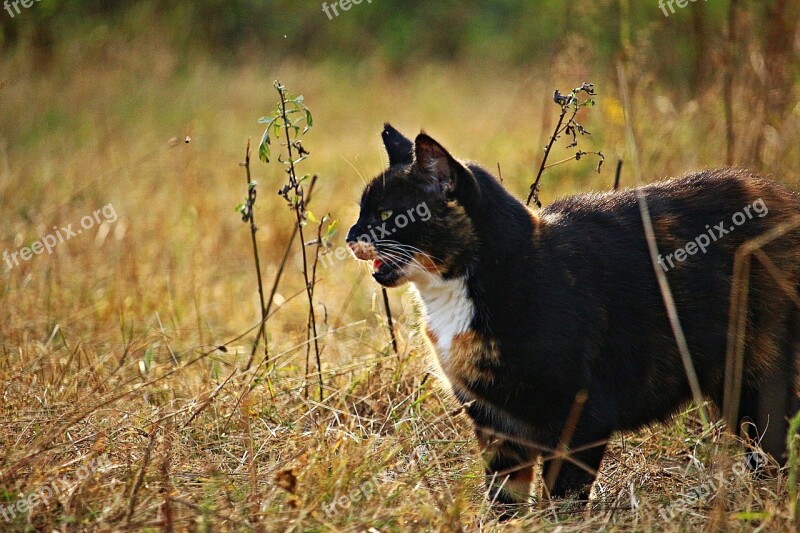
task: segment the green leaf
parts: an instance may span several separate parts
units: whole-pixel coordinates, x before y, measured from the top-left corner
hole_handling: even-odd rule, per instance
[[[325,237],[328,239],[332,238],[337,233],[338,227],[338,220],[333,220],[328,226],[327,231]]]
[[[149,371],[152,365],[154,359],[155,351],[151,345],[145,352],[144,357],[142,361],[144,370],[145,372]]]
[[[269,129],[267,129],[262,136],[259,146],[259,159],[266,163],[269,163],[270,153],[270,148]]]
[[[315,223],[318,223],[318,221],[314,214],[310,211],[306,211],[306,216],[307,214],[308,219]]]
[[[270,158],[270,151],[268,143],[264,142],[259,147],[259,159],[265,163],[269,163],[270,161],[269,156]]]
[[[307,109],[305,110],[306,116],[306,125],[303,131],[303,135],[304,134],[312,127],[313,127],[313,118],[311,112]]]

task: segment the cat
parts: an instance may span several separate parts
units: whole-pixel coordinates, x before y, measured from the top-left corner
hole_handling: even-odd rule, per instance
[[[412,142],[387,123],[382,134],[390,166],[367,185],[360,200],[360,214],[346,239],[357,259],[373,262],[373,279],[387,288],[410,283],[417,294],[440,375],[471,418],[484,457],[489,499],[499,507],[529,502],[534,466],[542,457],[546,493],[549,497],[588,499],[610,435],[667,419],[691,400],[691,391],[654,272],[660,267],[668,279],[703,394],[721,407],[723,399],[730,294],[735,251],[745,242],[800,214],[800,197],[780,185],[739,169],[707,170],[643,187],[660,252],[657,268],[651,261],[635,190],[587,194],[564,198],[540,210],[529,210],[482,167],[457,161],[443,146],[423,132]],[[796,379],[800,349],[800,312],[763,266],[753,260],[751,269],[747,334],[739,420],[764,451],[783,462],[789,417],[799,408]],[[800,290],[800,231],[794,231],[763,248],[792,290]],[[569,458],[557,459],[552,451],[568,443]],[[422,206],[429,216],[424,220],[407,217]],[[566,424],[571,412],[577,423]]]

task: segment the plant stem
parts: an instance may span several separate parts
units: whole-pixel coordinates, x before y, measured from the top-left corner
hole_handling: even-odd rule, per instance
[[[623,160],[619,158],[616,170],[614,186],[613,190],[617,191],[619,189],[621,178],[621,173],[623,164]]]
[[[535,198],[535,204],[541,209],[541,203],[538,197],[538,187],[548,158],[553,145],[557,138],[563,123],[566,115],[569,109],[564,105],[557,124],[547,146],[546,146],[544,155],[534,183],[531,185],[529,194],[526,201],[526,205],[530,206],[531,200]]]
[[[248,189],[248,219],[250,226],[251,237],[256,271],[262,321],[257,335],[252,348],[251,355],[246,366],[245,370],[249,369],[251,365],[256,351],[258,347],[259,339],[263,339],[264,345],[265,363],[268,363],[269,359],[268,343],[266,333],[266,323],[267,311],[265,307],[265,303],[264,292],[260,261],[256,237],[257,227],[254,221],[254,208],[256,197],[256,189],[251,187],[251,170],[250,166],[251,152],[251,141],[248,139],[244,164]]]
[[[734,73],[736,49],[737,8],[738,0],[731,0],[729,5],[728,16],[727,46],[726,55],[726,70],[724,78],[724,104],[726,123],[726,164],[731,167],[735,161],[735,140],[733,108],[733,97]]]
[[[392,344],[395,355],[399,356],[398,346],[394,328],[392,315],[387,291],[385,287],[382,287],[383,300],[387,318],[387,322],[390,333],[391,339]]]
[[[305,201],[303,197],[303,189],[298,182],[295,171],[293,146],[291,141],[290,130],[291,124],[287,114],[286,103],[285,87],[277,81],[276,86],[279,93],[281,102],[281,113],[289,161],[288,173],[291,185],[295,192],[296,203],[294,207],[298,231],[300,238],[303,263],[303,273],[308,300],[311,332],[313,337],[319,383],[319,400],[323,401],[323,385],[320,353],[317,335],[316,320],[313,299],[313,286],[309,278],[307,253],[305,247],[305,240],[303,226],[305,211]]]
[[[266,305],[264,315],[267,319],[269,317],[276,293],[290,255],[294,241],[298,234],[298,226],[293,224],[293,231],[287,243],[282,259],[280,263],[268,297],[266,301]],[[311,201],[313,190],[316,183],[316,176],[313,177],[307,192],[306,206]],[[249,370],[253,362],[257,346],[254,345],[247,365],[245,370]]]

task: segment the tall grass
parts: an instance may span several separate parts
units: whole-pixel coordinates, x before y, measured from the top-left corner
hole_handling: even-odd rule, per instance
[[[32,70],[24,47],[0,60],[0,78],[10,80],[0,91],[0,250],[14,251],[110,202],[120,219],[58,245],[52,255],[40,255],[0,273],[0,504],[9,505],[63,478],[71,480],[55,499],[0,523],[0,529],[198,528],[207,530],[292,529],[329,530],[451,530],[495,527],[484,503],[481,467],[467,420],[430,375],[415,329],[417,318],[403,291],[391,291],[398,352],[383,330],[382,294],[353,261],[338,261],[319,271],[314,297],[320,311],[316,335],[326,343],[320,369],[324,400],[305,398],[302,391],[319,377],[303,368],[308,310],[299,246],[287,258],[285,279],[270,302],[270,391],[263,369],[236,370],[247,360],[263,309],[253,279],[249,237],[231,208],[241,196],[241,148],[248,137],[262,134],[252,119],[274,100],[269,83],[277,77],[313,102],[315,125],[307,139],[314,152],[304,171],[325,175],[314,194],[315,211],[335,211],[344,226],[355,218],[364,181],[385,167],[379,134],[385,119],[411,134],[423,127],[462,156],[492,168],[502,165],[505,186],[524,199],[551,128],[551,102],[529,98],[590,78],[603,96],[590,115],[577,117],[610,159],[625,153],[624,121],[613,72],[574,65],[594,65],[590,51],[578,61],[565,61],[533,71],[510,71],[489,65],[424,65],[402,76],[376,62],[342,75],[336,65],[295,63],[227,67],[175,54],[155,39],[91,51],[69,42],[58,48],[49,71]],[[708,524],[716,495],[684,497],[722,475],[725,479],[725,523],[733,528],[787,528],[792,514],[785,480],[761,481],[708,464],[717,444],[703,429],[694,410],[686,410],[675,421],[613,440],[596,489],[597,507],[585,513],[556,514],[544,503],[510,527],[561,527],[563,531],[616,529],[696,529]],[[713,89],[689,101],[668,92],[643,67],[631,95],[643,177],[650,180],[725,161],[726,143],[723,97]],[[284,179],[281,168],[267,167],[259,178],[258,241],[265,280],[274,279],[297,221],[276,194]],[[800,111],[788,115],[762,152],[741,160],[792,185],[800,184]],[[611,189],[614,173],[595,174],[594,165],[565,165],[549,169],[541,181],[542,203],[572,192]],[[760,124],[745,106],[736,110],[737,143],[746,148]],[[81,478],[78,469],[100,454],[114,466]],[[755,98],[744,83],[734,88],[737,102]],[[348,496],[372,479],[376,488],[370,496]],[[556,144],[552,157],[557,161],[572,154]],[[675,518],[665,524],[659,512],[675,509]],[[333,513],[324,510],[346,495]]]

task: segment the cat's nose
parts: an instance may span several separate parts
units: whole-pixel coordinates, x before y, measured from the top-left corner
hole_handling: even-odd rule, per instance
[[[352,241],[347,243],[351,251],[356,258],[360,260],[373,260],[377,256],[377,252],[372,244],[360,241]]]

